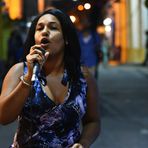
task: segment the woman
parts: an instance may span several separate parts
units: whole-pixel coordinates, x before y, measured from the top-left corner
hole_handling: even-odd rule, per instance
[[[76,32],[73,25],[68,16],[59,10],[56,9],[52,10],[47,10],[42,14],[38,16],[33,20],[25,45],[25,52],[26,62],[19,63],[13,66],[9,71],[4,80],[0,100],[0,123],[7,124],[13,121],[18,117],[19,126],[15,136],[14,141],[11,147],[21,147],[41,148],[45,147],[56,148],[64,148],[68,147],[77,148],[89,147],[99,134],[99,117],[97,109],[97,102],[96,102],[98,95],[97,88],[94,80],[85,68],[80,68],[80,48]],[[32,78],[34,63],[39,63],[40,69],[34,81],[31,80]],[[80,124],[81,120],[83,124],[82,133],[80,130]]]

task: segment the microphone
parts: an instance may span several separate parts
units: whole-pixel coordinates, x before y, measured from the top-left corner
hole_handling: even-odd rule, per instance
[[[33,68],[33,72],[31,80],[33,83],[37,77],[39,72],[40,72],[40,64],[36,61],[35,60]],[[44,50],[46,49],[40,48],[37,49],[40,50],[42,53],[44,55],[46,51]]]

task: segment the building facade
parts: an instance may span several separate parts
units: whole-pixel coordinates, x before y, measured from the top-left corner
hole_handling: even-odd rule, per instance
[[[143,62],[145,58],[146,44],[146,32],[148,29],[148,10],[145,5],[145,0],[117,0],[119,1],[112,0],[111,3],[114,14],[115,30],[115,46],[117,47],[121,47],[120,50],[120,62],[123,63],[138,63],[138,64]]]

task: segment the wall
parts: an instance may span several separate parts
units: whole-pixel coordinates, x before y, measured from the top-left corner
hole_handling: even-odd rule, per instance
[[[144,5],[144,0],[137,0],[131,1],[133,0],[127,0],[128,6],[128,19],[127,17],[128,23],[128,39],[127,56],[127,63],[142,63],[144,61],[145,55],[145,40],[146,42],[145,36],[145,32],[146,28],[148,25],[148,21],[147,11]]]

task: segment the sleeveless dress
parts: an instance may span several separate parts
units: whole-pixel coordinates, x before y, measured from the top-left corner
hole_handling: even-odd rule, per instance
[[[43,90],[41,85],[46,85],[45,75],[42,71],[36,79],[32,89],[31,93],[27,99],[26,103],[25,103],[21,113],[18,118],[18,123],[19,123],[17,131],[15,135],[13,144],[9,147],[14,148],[52,148],[68,148],[75,143],[79,141],[81,132],[80,126],[82,117],[83,117],[86,111],[86,98],[87,86],[86,81],[81,72],[80,74],[79,81],[76,83],[69,81],[67,72],[65,69],[63,76],[62,82],[65,86],[68,82],[68,90],[67,95],[65,98],[64,103],[57,105],[51,100]],[[24,63],[24,75],[27,71],[27,67]]]

